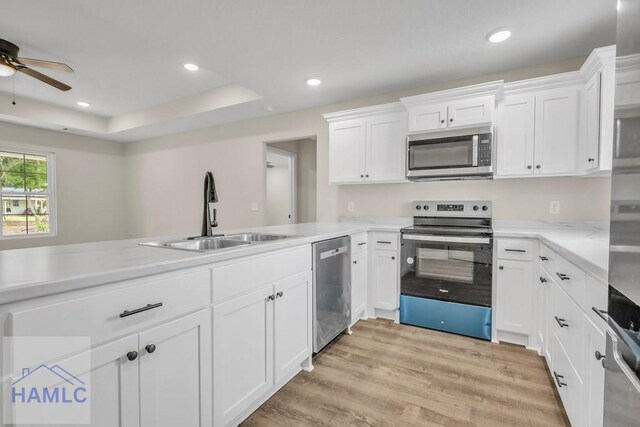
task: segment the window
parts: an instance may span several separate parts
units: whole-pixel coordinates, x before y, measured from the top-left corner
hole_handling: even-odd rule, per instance
[[[53,154],[0,148],[0,204],[2,211],[2,224],[0,230],[0,238],[13,238],[49,235],[55,234],[55,203],[53,191]]]

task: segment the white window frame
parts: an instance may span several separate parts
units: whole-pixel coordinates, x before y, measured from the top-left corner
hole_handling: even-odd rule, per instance
[[[4,146],[0,146],[0,152],[6,152],[18,154],[31,155],[46,157],[47,161],[47,172],[48,190],[46,194],[48,198],[49,212],[49,233],[42,233],[18,235],[10,235],[4,236],[2,226],[0,222],[0,241],[7,240],[27,239],[53,237],[57,235],[57,205],[56,194],[55,163],[55,153],[45,151],[14,147]],[[0,202],[3,195],[15,195],[26,196],[35,195],[28,192],[9,192],[3,193],[0,188]],[[42,195],[40,192],[36,195]],[[3,211],[0,215],[4,215]]]

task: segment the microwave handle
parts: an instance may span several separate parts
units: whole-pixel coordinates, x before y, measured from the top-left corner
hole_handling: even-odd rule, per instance
[[[472,140],[473,142],[473,149],[472,147],[473,153],[473,161],[472,166],[476,167],[477,165],[478,167],[478,134],[474,135]]]

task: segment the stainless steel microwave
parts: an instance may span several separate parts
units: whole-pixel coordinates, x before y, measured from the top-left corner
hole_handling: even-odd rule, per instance
[[[410,135],[407,139],[407,179],[415,181],[453,179],[493,179],[493,141],[491,127],[470,129],[424,134]]]

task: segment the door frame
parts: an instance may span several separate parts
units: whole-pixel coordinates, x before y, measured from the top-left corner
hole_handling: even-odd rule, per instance
[[[294,225],[297,221],[297,181],[296,177],[297,175],[297,154],[269,146],[267,142],[265,153],[265,177],[267,168],[266,163],[268,154],[275,154],[288,158],[290,177],[289,176],[290,184],[289,199],[290,213],[291,217],[289,223]],[[265,209],[265,218],[267,213]]]

